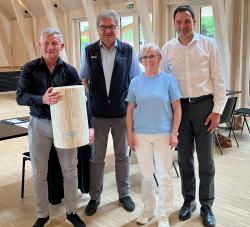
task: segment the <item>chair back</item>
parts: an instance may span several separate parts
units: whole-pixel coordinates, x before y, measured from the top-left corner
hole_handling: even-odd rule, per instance
[[[225,107],[220,119],[220,124],[224,123],[231,122],[231,120],[233,116],[236,105],[237,99],[237,97],[229,97],[227,100]]]

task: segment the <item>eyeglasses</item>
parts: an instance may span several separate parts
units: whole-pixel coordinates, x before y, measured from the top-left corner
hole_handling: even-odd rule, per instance
[[[147,56],[142,56],[141,59],[145,61],[149,59],[150,60],[152,60],[156,58],[158,56],[156,55],[151,55]]]
[[[107,29],[112,30],[112,31],[116,29],[117,25],[108,25],[110,26],[103,25],[99,25],[98,28],[99,28],[103,31],[106,31]]]

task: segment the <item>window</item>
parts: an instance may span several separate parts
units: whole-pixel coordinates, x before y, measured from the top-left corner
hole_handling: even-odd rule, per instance
[[[132,47],[134,43],[133,40],[134,36],[133,25],[133,17],[132,15],[130,16],[122,16],[120,19],[120,25],[121,31],[120,29],[121,34],[120,36],[122,41],[127,43],[131,45]]]
[[[201,7],[200,18],[200,33],[206,36],[213,37],[215,36],[214,17],[213,16],[212,7],[213,6],[203,6]]]
[[[87,21],[80,21],[80,53],[82,56],[82,52],[85,47],[90,43],[89,34],[89,25]]]

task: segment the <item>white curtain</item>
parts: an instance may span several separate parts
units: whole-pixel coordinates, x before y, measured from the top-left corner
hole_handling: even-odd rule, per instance
[[[250,0],[211,0],[212,4],[215,21],[216,37],[221,54],[222,58],[223,66],[227,88],[229,89],[242,91],[241,95],[239,95],[238,107],[248,107],[249,93],[249,85],[250,63]]]

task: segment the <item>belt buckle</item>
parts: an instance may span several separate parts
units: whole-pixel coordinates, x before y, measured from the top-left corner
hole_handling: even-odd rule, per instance
[[[189,103],[192,103],[193,102],[191,97],[188,97]]]

